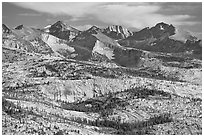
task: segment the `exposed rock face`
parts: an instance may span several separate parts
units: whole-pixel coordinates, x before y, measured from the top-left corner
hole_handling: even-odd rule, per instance
[[[136,32],[133,33],[133,35],[119,41],[117,42],[123,46],[131,47],[145,50],[158,52],[176,53],[181,52],[185,52],[198,51],[198,47],[200,48],[198,40],[195,39],[197,38],[193,36],[188,33],[188,34],[183,32],[183,34],[182,34],[172,25],[166,24],[162,22],[157,24],[154,27],[150,28],[149,27],[145,28],[140,31]],[[201,58],[201,56],[197,56],[196,54],[193,54],[191,55],[200,58]],[[188,48],[190,47],[195,47],[193,48]],[[185,42],[184,40],[185,38]]]
[[[85,31],[85,33],[92,34],[97,34],[97,32],[102,31],[99,27],[95,26],[92,26],[92,27]]]
[[[20,30],[23,29],[24,26],[22,24],[20,25],[15,28],[16,30]]]
[[[42,40],[51,47],[54,52],[58,55],[58,54],[65,57],[68,57],[76,50],[72,47],[68,46],[64,40],[57,38],[49,34],[45,34],[45,33],[41,35]]]
[[[17,29],[13,30],[11,34],[3,37],[3,47],[21,49],[19,50],[24,50],[31,53],[39,53],[47,55],[52,55],[59,56],[67,58],[71,57],[71,53],[72,53],[76,50],[72,47],[68,46],[66,41],[62,39],[60,39],[54,36],[35,29],[20,25],[20,28],[18,25]]]
[[[94,47],[92,51],[94,54],[96,52],[107,57],[107,58],[111,60],[114,59],[113,49],[109,49],[111,48],[105,46],[104,43],[101,42],[97,40]]]
[[[133,33],[127,29],[122,27],[123,26],[115,25],[113,26],[109,26],[101,31],[103,32],[103,33],[111,38],[118,40],[119,39],[123,39],[128,37],[129,36],[133,35]]]
[[[74,45],[78,44],[80,46],[82,42],[85,44],[87,44],[86,41],[90,41],[88,45],[85,45],[84,44],[82,49],[86,48],[87,50],[86,52],[98,53],[105,56],[109,59],[120,65],[125,66],[137,66],[140,56],[142,52],[143,51],[138,52],[138,50],[129,48],[131,49],[125,48],[123,47],[114,40],[108,37],[102,33],[98,32],[97,34],[92,34],[92,35],[87,32],[85,32],[76,37],[78,38],[83,35],[84,35],[84,39],[81,40],[74,43]],[[82,41],[81,42],[81,43],[78,42]],[[74,47],[76,47],[75,45]]]
[[[137,32],[134,32],[133,35],[128,37],[127,39],[138,40],[145,40],[152,37],[156,39],[164,39],[164,37],[167,37],[175,34],[175,27],[173,25],[169,25],[162,22],[163,23],[159,23],[154,26],[155,27],[150,28],[148,27],[141,30]]]
[[[64,23],[61,21],[59,21],[54,24],[50,26],[51,25],[45,27],[47,28],[44,28],[44,31],[47,32],[52,35],[64,40],[70,41],[80,33],[80,31],[70,26],[68,26]]]
[[[130,39],[137,40],[145,40],[149,38],[153,37],[153,35],[148,26],[147,28],[145,28],[141,30],[138,32],[134,32],[133,35],[128,37],[127,39],[132,40]]]
[[[156,39],[163,37],[165,35],[166,36],[170,36],[175,34],[175,28],[172,24],[170,25],[169,25],[165,23],[162,22],[155,25],[155,26],[150,29],[150,30],[155,38],[158,38]]]
[[[11,33],[11,30],[4,24],[2,24],[2,32],[5,33]]]

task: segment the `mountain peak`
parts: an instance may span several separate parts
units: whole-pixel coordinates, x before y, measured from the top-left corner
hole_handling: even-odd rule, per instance
[[[154,37],[157,38],[158,38],[164,35],[164,34],[168,36],[171,36],[175,34],[175,27],[171,24],[167,24],[163,22],[161,22],[155,25],[155,26],[150,29],[153,34]]]
[[[94,25],[87,30],[98,30],[100,28]]]
[[[167,28],[176,28],[171,24],[169,24],[162,22],[158,23],[153,27],[161,28],[159,29],[164,30]]]
[[[5,33],[10,33],[11,31],[9,27],[4,24],[2,24],[2,32]]]
[[[67,24],[63,21],[58,21],[55,23],[53,24],[60,24],[65,25]]]
[[[68,26],[65,22],[61,21],[56,21],[58,22],[53,23],[55,24],[49,25],[43,28],[43,31],[52,35],[61,39],[70,41],[71,40],[81,32],[82,31],[80,31],[75,28],[71,26]]]
[[[116,39],[122,39],[127,37],[133,35],[133,33],[127,29],[123,27],[120,25],[111,25],[113,26],[109,26],[103,30],[104,33],[110,37]]]
[[[20,30],[23,29],[24,25],[22,24],[18,26],[14,29]]]
[[[52,25],[51,24],[51,28],[53,28],[63,31],[67,29],[67,27],[66,23],[65,23],[62,21],[58,21]]]
[[[98,32],[99,30],[100,32],[100,28],[94,25],[87,30],[85,31],[92,34],[97,34]]]

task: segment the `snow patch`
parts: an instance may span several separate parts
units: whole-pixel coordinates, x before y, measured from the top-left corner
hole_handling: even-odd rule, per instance
[[[160,25],[160,30],[164,30],[164,29],[162,25]]]

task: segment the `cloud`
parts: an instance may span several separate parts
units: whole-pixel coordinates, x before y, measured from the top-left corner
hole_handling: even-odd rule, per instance
[[[89,13],[89,10],[98,5],[100,4],[98,3],[87,3],[89,2],[83,3],[74,3],[70,2],[66,3],[58,2],[60,3],[52,2],[47,3],[45,2],[36,2],[38,3],[32,2],[27,3],[29,2],[22,3],[24,2],[17,2],[19,3],[14,3],[14,4],[25,8],[34,10],[40,12],[48,13],[56,16],[59,15],[70,15],[77,18],[80,17],[81,17],[86,14]]]
[[[41,16],[41,14],[37,13],[20,13],[16,15],[23,16]]]
[[[77,28],[77,29],[82,31],[87,30],[93,26],[94,25],[88,24],[86,25],[72,26],[76,28]],[[105,28],[102,26],[97,26],[97,27],[101,28]]]
[[[72,26],[76,28],[77,28],[77,29],[82,31],[87,30],[93,26],[94,25],[80,25],[78,26]]]
[[[118,24],[122,25],[126,27],[132,27],[141,28],[149,26],[152,26],[159,22],[164,22],[169,23],[175,25],[194,25],[199,22],[193,21],[188,21],[194,17],[192,15],[175,13],[174,15],[170,15],[162,13],[162,8],[163,8],[161,4],[151,3],[101,3],[97,2],[95,3],[91,2],[81,3],[53,3],[55,2],[48,3],[42,2],[44,3],[13,3],[16,5],[20,6],[24,8],[31,9],[40,12],[42,12],[50,14],[54,16],[63,15],[67,15],[72,17],[71,21],[77,21],[81,20],[81,21],[95,18],[94,19],[98,20],[107,24]],[[174,8],[174,9],[176,13],[176,8]]]

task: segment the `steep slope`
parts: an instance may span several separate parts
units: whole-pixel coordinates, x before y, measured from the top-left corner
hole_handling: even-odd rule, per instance
[[[114,26],[109,26],[101,31],[103,32],[103,33],[109,37],[114,39],[117,40],[127,38],[129,36],[133,35],[133,33],[125,28],[121,26],[117,25],[112,25]]]
[[[116,41],[110,38],[102,33],[98,32],[100,33],[94,34],[93,34],[97,39],[97,40],[93,49],[95,49],[91,52],[96,52],[100,54],[104,55],[117,64],[123,66],[130,67],[134,67],[138,66],[139,60],[140,62],[140,56],[141,58],[144,52],[143,51],[131,48],[126,48],[117,43]]]
[[[78,55],[74,58],[80,60],[88,60],[90,59],[92,55],[92,51],[95,44],[97,40],[95,36],[91,35],[93,34],[97,34],[99,30],[101,29],[95,26],[93,26],[87,30],[82,32],[73,39],[73,42],[70,43],[71,46],[75,48],[75,53]]]
[[[43,30],[42,28],[43,31],[48,33],[61,39],[65,40],[70,41],[80,33],[81,31],[78,30],[70,26],[67,26],[64,22],[60,21],[58,21],[52,25],[50,25],[46,26]]]
[[[198,40],[194,37],[188,33],[187,34],[184,30],[183,32],[179,32],[173,25],[166,24],[162,22],[157,24],[154,27],[150,28],[145,28],[140,31],[136,32],[133,33],[133,35],[126,38],[118,41],[120,45],[127,47],[131,47],[150,51],[161,52],[174,53],[183,52],[192,53],[191,56],[195,56],[197,58],[196,54],[195,53],[199,51],[201,51],[202,47],[200,45],[199,47],[200,40]],[[199,54],[199,58],[201,57]]]
[[[160,39],[164,37],[174,35],[175,33],[175,28],[171,23],[170,25],[163,22],[156,24],[154,27],[150,28],[150,30],[152,33],[154,37],[155,38]]]
[[[12,29],[12,32],[16,37],[21,38],[28,41],[32,40],[38,37],[39,37],[39,36],[41,33],[41,31],[37,29],[31,27],[23,26],[25,25],[20,25],[18,26],[14,29]]]
[[[13,49],[17,49],[25,51],[32,53],[48,54],[52,54],[53,52],[51,48],[39,38],[41,32],[38,30],[21,25],[15,28],[16,29],[11,29],[11,33],[8,35],[2,37],[2,47],[7,48]]]
[[[46,26],[41,30],[48,33],[49,33],[49,30],[51,26],[51,24],[50,24]]]
[[[69,58],[71,55],[71,53],[75,51],[73,47],[68,46],[66,41],[58,38],[47,33],[44,33],[43,31],[28,27],[21,25],[12,30],[12,33],[9,35],[3,37],[3,47],[12,48],[23,50],[28,52],[39,53],[41,54],[57,56]]]
[[[71,56],[71,52],[72,53],[76,50],[72,47],[68,46],[64,40],[57,38],[56,37],[49,34],[44,33],[40,35],[42,36],[41,37],[42,41],[43,41],[51,47],[51,48],[57,55],[65,57],[69,57]]]
[[[84,60],[88,60],[96,53],[104,56],[105,57],[104,59],[105,61],[107,57],[110,61],[116,62],[115,63],[118,65],[129,67],[135,67],[139,65],[140,59],[142,56],[146,54],[145,51],[139,50],[132,48],[127,48],[122,46],[115,40],[107,36],[103,33],[102,34],[101,29],[95,26],[94,26],[89,29],[83,32],[76,37],[70,45],[75,48],[75,53],[78,54],[75,58],[75,59]]]
[[[4,24],[2,24],[2,33],[11,33],[11,30]]]

